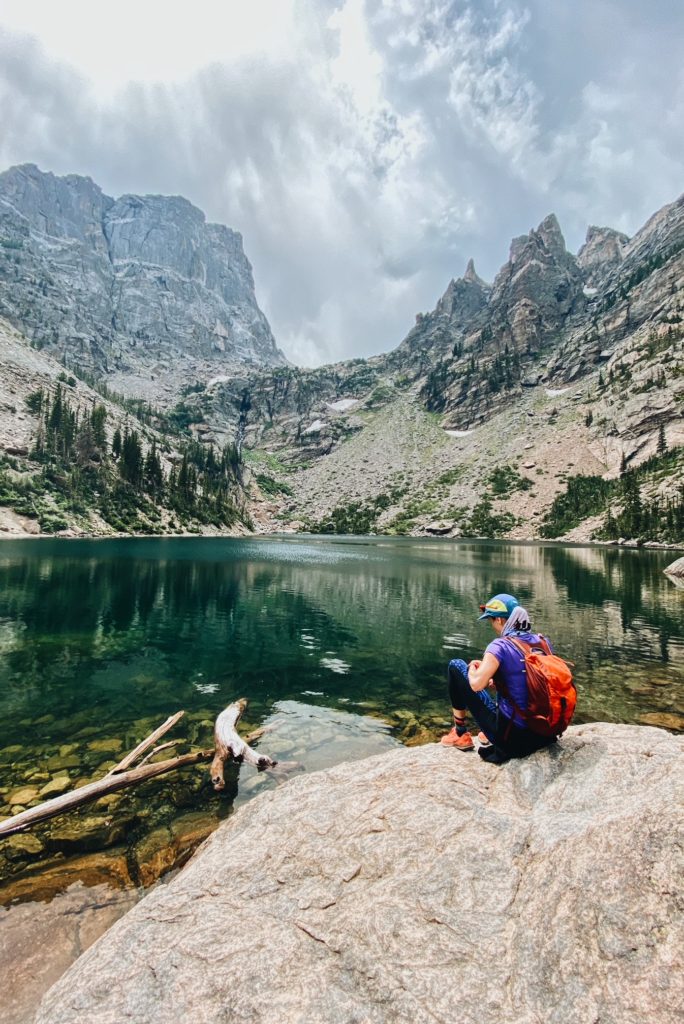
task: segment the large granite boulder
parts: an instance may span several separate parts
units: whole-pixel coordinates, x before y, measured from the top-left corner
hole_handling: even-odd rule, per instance
[[[158,887],[87,951],[48,993],[36,1018],[38,1024],[257,1022],[343,1024],[453,1021],[499,1024],[630,1024],[650,1020],[675,1024],[684,1001],[682,958],[682,832],[683,740],[658,729],[599,724],[573,728],[556,748],[499,768],[438,745],[406,749],[297,779],[252,801],[216,831],[174,881]]]

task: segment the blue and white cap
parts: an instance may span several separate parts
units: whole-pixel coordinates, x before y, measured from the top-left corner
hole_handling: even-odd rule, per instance
[[[482,613],[479,617],[479,620],[490,618],[501,618],[508,619],[511,613],[520,605],[516,598],[508,594],[498,594],[493,597],[483,605],[479,606]]]

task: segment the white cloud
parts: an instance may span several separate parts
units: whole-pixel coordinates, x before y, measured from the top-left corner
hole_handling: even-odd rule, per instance
[[[32,160],[48,170],[89,174],[108,191],[183,193],[215,219],[241,230],[254,268],[258,295],[279,342],[291,358],[310,363],[381,351],[399,343],[419,310],[429,309],[472,254],[490,279],[505,257],[508,240],[555,209],[572,243],[578,245],[589,220],[631,230],[680,189],[684,76],[663,43],[674,44],[673,26],[626,0],[619,10],[607,0],[577,0],[571,13],[537,0],[320,0],[197,0],[192,4],[120,1],[104,32],[96,6],[84,0],[35,1],[0,9],[0,164]]]
[[[297,8],[296,0],[193,0],[191,5],[174,0],[118,0],[108,17],[101,5],[88,0],[33,0],[24,4],[2,4],[0,24],[6,31],[33,35],[40,39],[51,58],[68,64],[87,78],[100,98],[105,99],[132,81],[147,83],[180,81],[212,63],[229,61],[251,54],[264,58],[272,58],[282,53],[292,37]]]

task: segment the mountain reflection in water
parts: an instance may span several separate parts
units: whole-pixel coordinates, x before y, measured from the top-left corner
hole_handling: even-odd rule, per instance
[[[338,708],[344,700],[373,702],[376,712],[404,708],[419,716],[445,706],[444,667],[457,652],[467,659],[478,656],[491,636],[486,623],[477,623],[477,603],[499,590],[514,593],[530,610],[535,626],[550,636],[561,654],[575,662],[580,696],[580,718],[635,721],[641,713],[673,710],[681,693],[684,664],[683,596],[662,575],[669,553],[615,549],[376,539],[218,539],[3,542],[0,552],[0,745],[37,740],[68,743],[69,716],[89,717],[114,736],[117,723],[168,713],[179,707],[210,713],[240,694],[252,700],[250,719],[262,719],[278,700],[302,700]]]

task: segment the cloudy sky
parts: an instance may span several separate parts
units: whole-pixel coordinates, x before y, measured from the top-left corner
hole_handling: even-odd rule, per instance
[[[579,248],[589,223],[608,224],[632,234],[654,210],[684,190],[684,5],[678,0],[243,0],[118,0],[114,6],[85,0],[0,0],[0,166],[30,161],[47,170],[88,174],[110,194],[159,192],[185,195],[214,219],[241,231],[254,269],[259,300],[287,357],[307,365],[392,349],[409,330],[416,312],[430,309],[471,254],[481,275],[491,279],[507,256],[509,241],[556,211],[571,249]]]

